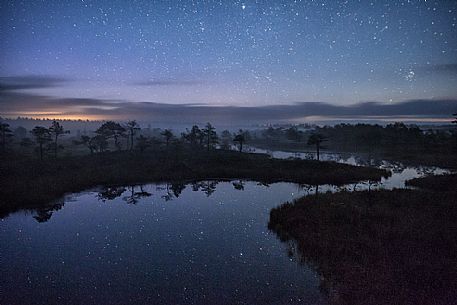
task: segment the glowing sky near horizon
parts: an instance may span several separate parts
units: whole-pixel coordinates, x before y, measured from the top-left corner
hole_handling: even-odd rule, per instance
[[[440,1],[401,0],[379,1],[92,1],[50,1],[2,1],[0,5],[1,32],[0,76],[48,75],[66,80],[57,86],[30,89],[25,92],[58,97],[79,97],[178,104],[187,103],[218,105],[256,105],[289,104],[295,102],[325,102],[343,105],[366,101],[395,102],[417,98],[457,98],[457,1],[444,0]]]

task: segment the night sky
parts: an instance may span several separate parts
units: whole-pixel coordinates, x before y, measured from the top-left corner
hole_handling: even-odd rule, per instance
[[[216,106],[250,106],[283,105],[305,102],[321,102],[342,105],[371,101],[394,103],[415,99],[457,99],[457,1],[394,0],[388,1],[102,1],[55,1],[1,1],[0,14],[1,18],[0,39],[1,44],[0,67],[3,92],[62,98],[80,98],[129,102],[147,102],[167,104],[202,104]],[[31,114],[36,110],[11,106],[0,108],[0,112]],[[85,101],[84,109],[99,108],[97,114],[103,114],[103,107],[96,103],[92,106]],[[73,113],[84,112],[82,105],[77,111],[73,102]],[[42,80],[37,83],[27,84],[31,80]],[[1,103],[8,103],[5,97]]]

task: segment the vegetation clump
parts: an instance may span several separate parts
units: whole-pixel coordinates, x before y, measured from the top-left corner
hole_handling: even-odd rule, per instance
[[[457,174],[449,174],[445,175],[432,175],[424,177],[418,178],[413,179],[406,181],[406,185],[416,187],[433,191],[453,191],[457,192]],[[457,197],[456,202],[457,204]]]
[[[289,244],[289,255],[298,257],[301,262],[314,267],[321,276],[321,288],[327,293],[332,304],[451,304],[457,299],[457,228],[455,221],[457,217],[456,192],[434,192],[414,190],[348,192],[304,197],[292,203],[287,203],[271,210],[269,228],[278,234],[281,240]]]

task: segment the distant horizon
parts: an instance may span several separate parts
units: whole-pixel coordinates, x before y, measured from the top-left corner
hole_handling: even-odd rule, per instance
[[[8,96],[11,92],[58,100],[85,99],[84,107],[71,109],[79,115],[94,118],[113,105],[101,105],[100,101],[120,102],[135,108],[139,103],[154,103],[164,105],[207,105],[211,107],[244,107],[286,106],[299,102],[322,103],[344,106],[366,101],[393,103],[410,100],[457,99],[457,2],[444,0],[428,1],[297,1],[185,1],[128,3],[124,1],[11,1],[0,2],[0,17],[2,21],[0,65],[0,92],[2,106],[18,102]],[[66,112],[66,116],[75,115],[57,106],[46,110],[48,114]],[[36,109],[21,109],[32,113]]]
[[[444,99],[427,99],[407,100],[395,103],[377,102],[362,102],[345,105],[319,102],[298,102],[287,104],[276,104],[260,106],[227,106],[192,103],[184,104],[175,104],[144,102],[132,102],[120,100],[110,100],[90,98],[58,98],[28,93],[25,88],[36,86],[44,86],[48,82],[53,82],[48,78],[36,78],[35,83],[27,82],[13,86],[6,86],[0,82],[0,116],[9,118],[24,117],[39,119],[77,120],[105,121],[109,120],[122,121],[131,120],[172,125],[189,125],[213,122],[224,126],[233,125],[248,125],[302,123],[334,124],[340,122],[350,122],[383,123],[402,121],[403,122],[425,124],[434,124],[451,123],[453,114],[457,112],[457,99],[448,98]]]

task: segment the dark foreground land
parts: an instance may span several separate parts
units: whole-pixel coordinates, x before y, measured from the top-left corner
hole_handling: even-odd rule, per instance
[[[75,192],[100,185],[119,185],[137,183],[175,181],[190,181],[214,179],[249,179],[264,182],[293,182],[307,184],[343,184],[366,180],[378,181],[383,176],[388,176],[389,172],[373,168],[358,167],[330,162],[325,162],[298,160],[286,160],[272,159],[266,155],[242,153],[218,150],[210,151],[172,151],[163,150],[149,153],[129,152],[116,152],[64,158],[40,160],[28,158],[12,157],[0,159],[0,216],[22,208],[38,207],[51,201],[69,192]]]
[[[314,267],[321,275],[321,287],[328,295],[332,304],[454,304],[457,299],[457,192],[455,188],[455,175],[417,179],[411,184],[418,185],[431,183],[442,185],[431,190],[386,190],[328,194],[304,197],[292,203],[286,203],[272,210],[270,216],[269,228],[278,234],[281,240],[289,243],[289,254],[298,256],[302,262]]]
[[[429,190],[432,191],[452,191],[457,192],[457,174],[452,174],[450,175],[426,176],[427,177],[413,179],[406,182],[407,185]],[[455,199],[457,205],[457,196]]]

